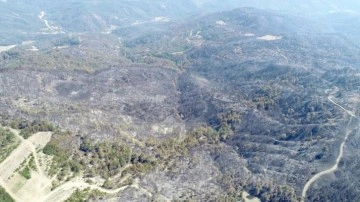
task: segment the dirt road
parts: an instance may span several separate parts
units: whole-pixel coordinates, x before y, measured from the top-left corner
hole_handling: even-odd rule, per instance
[[[130,185],[123,186],[116,189],[106,189],[97,185],[86,183],[84,178],[80,177],[74,179],[61,185],[56,189],[51,191],[52,182],[55,178],[51,178],[45,174],[39,160],[38,152],[51,140],[51,132],[40,132],[32,135],[30,138],[26,139],[19,135],[19,131],[9,128],[7,129],[11,130],[20,141],[19,145],[0,165],[0,186],[4,188],[7,193],[19,202],[25,201],[48,202],[61,202],[66,200],[72,193],[78,189],[82,190],[88,188],[95,189],[108,194],[116,194],[129,187]],[[31,179],[26,179],[17,172],[18,169],[23,167],[22,163],[28,160],[32,154],[37,169],[31,171]],[[124,181],[129,177],[128,175],[119,180]],[[124,169],[131,167],[128,164]],[[120,177],[121,173],[117,176]]]
[[[343,156],[344,151],[344,147],[351,131],[348,124],[342,143],[340,145],[340,150],[337,158],[333,166],[326,170],[320,172],[315,175],[308,180],[303,189],[302,193],[302,197],[301,201],[304,202],[307,194],[308,189],[309,189],[314,182],[323,176],[327,174],[329,174],[337,170],[339,162]],[[329,95],[328,98],[329,101],[340,108],[344,111],[349,115],[351,116],[349,121],[349,125],[353,118],[358,118],[354,113],[348,110],[344,107],[337,103],[332,99],[335,98],[331,95]]]

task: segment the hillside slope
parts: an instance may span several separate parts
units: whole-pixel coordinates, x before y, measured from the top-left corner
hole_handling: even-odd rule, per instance
[[[353,200],[358,197],[357,185],[358,150],[358,119],[350,116],[358,116],[359,64],[360,48],[348,38],[349,32],[334,32],[334,26],[303,16],[291,15],[282,12],[245,8],[189,17],[194,12],[213,10],[218,1],[189,1],[190,7],[162,0],[150,5],[132,1],[80,1],[59,2],[35,1],[28,5],[19,2],[14,15],[1,23],[8,27],[13,21],[18,22],[14,30],[6,29],[0,31],[2,35],[16,34],[3,39],[4,45],[15,45],[0,53],[0,119],[3,125],[14,125],[24,130],[24,125],[38,124],[39,120],[50,122],[60,129],[52,137],[50,154],[57,155],[63,151],[67,156],[64,174],[67,178],[79,168],[83,169],[86,178],[98,177],[105,187],[116,188],[125,184],[130,186],[116,196],[118,201],[185,200],[240,200],[243,190],[265,201],[300,201],[305,184],[318,173],[334,166],[342,147],[345,151],[337,166],[337,170],[316,180],[310,187],[305,199],[310,201]],[[89,194],[95,202],[115,197]],[[9,0],[0,8],[8,13],[14,2]],[[30,30],[21,15],[27,15],[34,25]],[[123,168],[130,177],[128,181],[122,182]],[[120,7],[128,11],[114,16]],[[107,2],[113,2],[113,10],[108,10]],[[127,157],[117,159],[118,151]],[[30,6],[30,12],[21,12]],[[171,13],[176,6],[178,13]],[[127,147],[113,144],[119,142]],[[344,142],[344,134],[349,134]]]

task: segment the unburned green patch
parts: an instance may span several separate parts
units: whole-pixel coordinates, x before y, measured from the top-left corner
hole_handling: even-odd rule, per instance
[[[8,130],[4,129],[5,128],[0,128],[0,162],[1,162],[7,158],[13,150],[17,147],[18,143],[14,134]]]
[[[3,202],[15,202],[15,201],[1,186],[0,188],[0,201]]]

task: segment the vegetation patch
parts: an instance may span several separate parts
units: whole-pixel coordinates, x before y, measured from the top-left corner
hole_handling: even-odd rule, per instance
[[[0,188],[0,201],[3,202],[15,202],[15,201],[1,186]]]
[[[37,120],[30,122],[26,120],[17,119],[15,120],[14,120],[10,123],[10,127],[21,130],[20,133],[20,135],[24,137],[25,139],[29,138],[32,134],[43,131],[55,131],[55,126],[46,121],[37,121]]]
[[[31,170],[37,170],[34,158],[34,157],[31,153],[30,158],[26,158],[20,165],[20,167],[16,169],[16,173],[17,172],[22,176],[27,179],[30,179],[31,177]]]
[[[159,143],[155,140],[150,141],[156,148],[155,150],[157,154],[158,159],[165,160],[170,158],[183,156],[188,154],[191,149],[197,146],[206,144],[211,145],[218,145],[221,141],[225,141],[233,135],[234,125],[240,123],[240,115],[235,112],[229,112],[225,113],[220,113],[214,121],[213,126],[203,125],[194,129],[186,134],[186,136],[184,139],[174,138],[169,138]]]
[[[18,143],[14,134],[8,130],[5,129],[0,127],[0,162],[1,162],[7,158],[13,150],[17,147]]]
[[[89,188],[82,190],[77,190],[64,202],[85,202],[94,199],[94,200],[105,195],[105,194],[97,190],[92,190]]]
[[[30,169],[34,170],[38,169],[36,167],[35,161],[35,159],[33,155],[33,154],[32,154],[29,160],[28,165]]]
[[[76,160],[74,157],[74,148],[72,143],[73,139],[70,132],[64,131],[56,130],[53,135],[50,141],[43,149],[43,154],[49,155],[53,157],[52,162],[48,170],[48,174],[52,176],[57,174],[57,177],[59,181],[65,180],[65,177],[72,172],[73,174],[77,174],[81,171],[82,167]]]
[[[19,174],[25,178],[28,179],[32,178],[31,177],[31,170],[29,166],[27,164],[20,172],[19,170]]]
[[[87,164],[86,169],[88,176],[94,176],[99,175],[105,178],[107,178],[115,175],[119,172],[121,168],[130,163],[131,157],[131,149],[127,146],[120,142],[109,142],[107,141],[99,143],[91,143],[88,139],[84,139],[80,146],[80,150],[82,154],[80,163],[85,166]]]

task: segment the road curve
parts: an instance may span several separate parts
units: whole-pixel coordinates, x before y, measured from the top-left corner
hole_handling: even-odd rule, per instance
[[[349,129],[349,126],[348,124],[344,138],[341,144],[340,145],[340,149],[339,154],[336,160],[334,165],[328,169],[320,172],[315,175],[308,180],[303,189],[302,194],[301,202],[304,202],[307,194],[308,189],[309,189],[314,182],[324,175],[331,173],[337,170],[338,166],[339,163],[342,157],[343,157],[344,149],[345,144],[351,132]],[[340,108],[344,111],[349,115],[351,116],[349,121],[349,125],[350,123],[352,119],[352,117],[357,118],[358,118],[354,113],[348,110],[333,100],[333,96],[329,95],[328,98],[329,101]]]
[[[119,188],[115,189],[106,189],[102,187],[96,185],[92,185],[85,182],[81,180],[77,181],[71,181],[64,184],[52,191],[46,196],[42,199],[38,200],[44,202],[51,201],[53,202],[58,200],[60,195],[65,192],[69,192],[69,190],[84,189],[88,188],[92,189],[96,189],[107,194],[115,194],[119,192],[124,190],[129,187],[129,185],[123,186]],[[68,195],[67,197],[64,198],[68,198]]]

